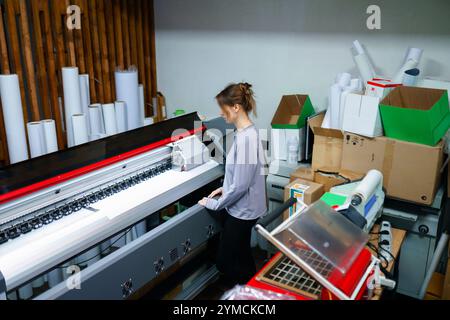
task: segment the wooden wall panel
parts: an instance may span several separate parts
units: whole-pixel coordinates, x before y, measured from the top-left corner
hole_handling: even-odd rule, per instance
[[[60,107],[60,102],[63,94],[61,68],[67,66],[77,66],[80,72],[89,74],[91,103],[105,103],[114,102],[115,96],[114,70],[119,69],[126,69],[132,66],[138,67],[140,81],[145,87],[145,106],[150,106],[157,92],[156,77],[153,1],[145,0],[2,0],[0,4],[0,74],[17,74],[19,78],[24,115],[24,122],[35,121],[51,118],[56,122],[59,149],[66,147],[66,137],[63,124],[64,114],[64,106]],[[69,29],[67,25],[67,9],[69,5],[77,5],[81,10],[81,30]],[[0,107],[0,166],[8,164],[8,158],[3,118]],[[145,114],[151,115],[149,107]]]

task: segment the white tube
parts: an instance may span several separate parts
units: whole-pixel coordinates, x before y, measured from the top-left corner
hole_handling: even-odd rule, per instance
[[[74,146],[77,146],[89,142],[86,117],[84,114],[76,114],[72,116],[72,125],[74,133]]]
[[[423,49],[417,48],[409,48],[407,52],[405,57],[404,62],[405,63],[409,60],[414,60],[418,62],[420,62],[422,57],[423,51]]]
[[[102,107],[103,119],[105,130],[106,135],[110,136],[118,133],[117,126],[116,116],[115,111],[115,105],[113,104],[103,104]]]
[[[137,128],[142,127],[143,123],[143,119],[141,119],[140,107],[139,100],[138,78],[138,74],[137,70],[130,70],[126,71],[119,71],[115,72],[116,96],[117,101],[125,101],[127,108],[127,112],[128,130],[133,130]]]
[[[89,107],[90,103],[89,80],[89,75],[87,74],[83,74],[79,76],[80,88],[81,101],[82,109],[82,113],[86,115],[87,124],[88,126],[88,130],[90,130]],[[90,134],[90,132],[87,133]]]
[[[23,300],[25,300],[30,299],[33,295],[33,289],[31,284],[28,284],[20,288],[19,289],[19,298]]]
[[[126,103],[122,101],[116,101],[115,104],[115,111],[116,115],[117,129],[118,133],[122,133],[127,131],[128,124],[127,117]]]
[[[102,139],[107,137],[107,135],[102,133],[103,134],[95,134],[90,136],[90,141],[94,141]]]
[[[360,54],[353,57],[356,65],[363,80],[364,84],[364,86],[375,77],[375,73],[371,64],[366,54]]]
[[[136,232],[137,238],[140,237],[146,233],[147,228],[146,221],[142,221],[142,222],[136,225]]]
[[[9,156],[11,164],[27,160],[29,158],[28,153],[26,133],[21,99],[18,75],[0,75],[0,95],[1,97],[4,120]]]
[[[49,273],[48,274],[48,284],[50,288],[51,288],[57,285],[63,281],[63,276],[62,271],[63,270],[58,268],[53,270]]]
[[[357,54],[357,55],[364,54],[365,54],[365,50],[363,48],[361,44],[358,40],[355,40],[353,43],[353,47],[355,50]]]
[[[101,251],[99,246],[93,248],[85,253],[79,256],[75,259],[77,265],[78,265],[82,268],[89,266],[99,261],[101,257],[100,256]]]
[[[63,84],[65,116],[66,122],[66,132],[68,140],[68,146],[71,147],[75,145],[73,126],[72,119],[73,115],[82,113],[82,109],[80,87],[80,83],[78,71],[78,67],[66,67],[62,69]]]
[[[30,148],[31,158],[39,157],[46,154],[46,149],[44,132],[43,123],[41,122],[31,122],[27,124],[28,135]]]
[[[352,195],[352,196],[356,196],[360,197],[363,201],[363,202],[368,201],[373,192],[379,185],[383,183],[383,176],[381,172],[377,170],[370,170],[364,178],[358,185],[354,191]]]
[[[411,60],[406,61],[404,64],[395,76],[393,80],[394,83],[402,83],[403,77],[405,72],[412,69],[416,68],[418,66],[419,62],[415,60],[409,59]]]
[[[89,106],[90,129],[91,136],[92,135],[96,135],[102,133],[104,133],[103,122],[101,108],[101,104],[93,104]]]
[[[36,279],[32,282],[32,287],[36,289],[41,288],[45,283],[45,277],[43,276],[41,277],[40,277]]]
[[[144,124],[145,118],[145,100],[144,87],[141,83],[138,88],[139,90],[139,100],[140,110],[139,108],[140,114],[140,120],[142,124],[141,126],[145,125]]]
[[[351,78],[352,78],[351,74],[347,73],[341,73],[339,77],[337,83],[342,89],[350,85]]]
[[[146,126],[154,124],[154,118],[152,117],[148,117],[150,118],[145,118],[144,121],[144,126]]]
[[[46,154],[53,153],[58,151],[58,146],[56,128],[56,124],[54,120],[50,119],[47,119],[42,121],[44,132],[44,137],[46,150]]]
[[[340,104],[340,97],[342,92],[342,88],[338,84],[334,84],[331,88],[330,93],[330,128],[335,129],[339,129]]]

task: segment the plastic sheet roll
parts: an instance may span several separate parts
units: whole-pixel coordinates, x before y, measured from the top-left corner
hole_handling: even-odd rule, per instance
[[[102,107],[103,118],[105,129],[105,134],[109,136],[114,135],[118,133],[116,117],[115,109],[115,105],[113,104],[103,104]]]
[[[127,131],[128,124],[127,117],[126,103],[122,101],[116,101],[115,104],[115,111],[116,115],[117,129],[118,133],[122,133]]]
[[[91,135],[95,135],[99,134],[104,133],[103,123],[101,107],[101,104],[93,104],[89,106],[90,129],[90,131]]]
[[[75,264],[79,265],[82,268],[89,266],[99,261],[101,257],[101,255],[100,257],[101,251],[99,246],[98,246],[89,250],[75,259]]]
[[[145,100],[144,87],[141,83],[138,88],[139,90],[139,103],[140,107],[139,112],[140,110],[140,116],[141,126],[144,126],[145,116]]]
[[[361,55],[354,56],[354,61],[365,84],[375,78],[375,74],[368,58],[365,54],[359,54]]]
[[[77,146],[89,142],[89,138],[88,133],[86,117],[84,114],[76,114],[72,116],[72,124],[74,135],[74,146]]]
[[[38,278],[32,282],[32,287],[38,289],[36,288],[40,288],[45,284],[46,280],[45,282],[45,277],[43,276]]]
[[[133,130],[143,126],[143,118],[141,118],[140,106],[139,101],[138,74],[137,70],[130,70],[126,71],[115,71],[116,97],[118,101],[125,101],[127,108],[127,114],[128,130]]]
[[[330,128],[335,129],[339,129],[340,105],[340,97],[342,93],[342,88],[338,85],[340,84],[335,84],[331,87],[330,94]]]
[[[408,60],[412,60],[416,61],[420,63],[422,57],[423,51],[423,49],[417,48],[409,48],[406,54],[404,61],[404,63],[408,61]]]
[[[402,83],[403,77],[406,71],[413,69],[414,69],[418,66],[419,62],[415,60],[411,59],[407,61],[406,61],[395,76],[393,80],[394,83]]]
[[[23,112],[21,100],[19,83],[17,75],[0,75],[0,94],[1,98],[5,129],[6,133],[9,156],[11,164],[27,160],[29,157],[28,153],[26,133]]]
[[[140,237],[146,233],[147,227],[146,221],[144,221],[136,225],[136,231],[137,237]]]
[[[47,119],[42,121],[44,133],[44,137],[46,149],[46,154],[57,152],[58,150],[58,145],[56,129],[56,124],[54,120],[50,119]]]
[[[48,284],[50,288],[51,288],[57,285],[63,281],[63,277],[62,270],[58,268],[58,269],[53,270],[47,275],[48,279]]]
[[[28,284],[20,288],[19,289],[19,298],[23,300],[30,299],[33,295],[33,289],[31,284]]]
[[[415,86],[417,85],[418,77],[420,73],[419,69],[406,70],[403,76],[402,84],[405,86]]]
[[[368,201],[373,192],[379,185],[383,183],[383,176],[381,172],[377,170],[372,170],[367,173],[367,174],[364,179],[360,182],[358,186],[353,193],[353,197],[359,197],[363,202]]]
[[[90,94],[89,90],[90,86],[89,81],[89,75],[87,74],[83,74],[79,76],[80,88],[81,101],[82,109],[82,113],[86,115],[87,122],[88,126],[88,130],[90,131],[89,107],[90,103]],[[90,134],[90,132],[87,133]]]
[[[75,134],[73,128],[73,124],[72,119],[73,115],[82,114],[82,108],[80,88],[80,83],[79,72],[77,67],[66,67],[62,69],[63,86],[64,98],[64,102],[66,125],[66,130],[68,142],[69,147],[76,145],[74,138]]]
[[[31,122],[27,124],[28,135],[30,148],[31,158],[39,157],[46,154],[46,148],[44,132],[43,123],[41,122]]]

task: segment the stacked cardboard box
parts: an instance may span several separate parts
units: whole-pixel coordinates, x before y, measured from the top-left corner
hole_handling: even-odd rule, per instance
[[[304,156],[303,152],[305,145],[305,130],[307,118],[315,112],[309,96],[300,94],[283,96],[271,123],[272,129],[272,150],[272,160],[288,160],[288,156],[287,147],[290,140],[293,139],[298,142],[299,146],[298,151],[298,161],[302,161]]]

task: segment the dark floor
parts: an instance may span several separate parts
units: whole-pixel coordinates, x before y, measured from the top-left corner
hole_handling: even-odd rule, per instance
[[[195,300],[220,300],[223,294],[234,287],[225,282],[223,278],[219,278],[217,281],[211,284],[196,297]],[[253,255],[255,259],[256,267],[257,270],[261,270],[263,267],[269,260],[267,256],[267,252],[263,251],[259,249],[253,249]]]

